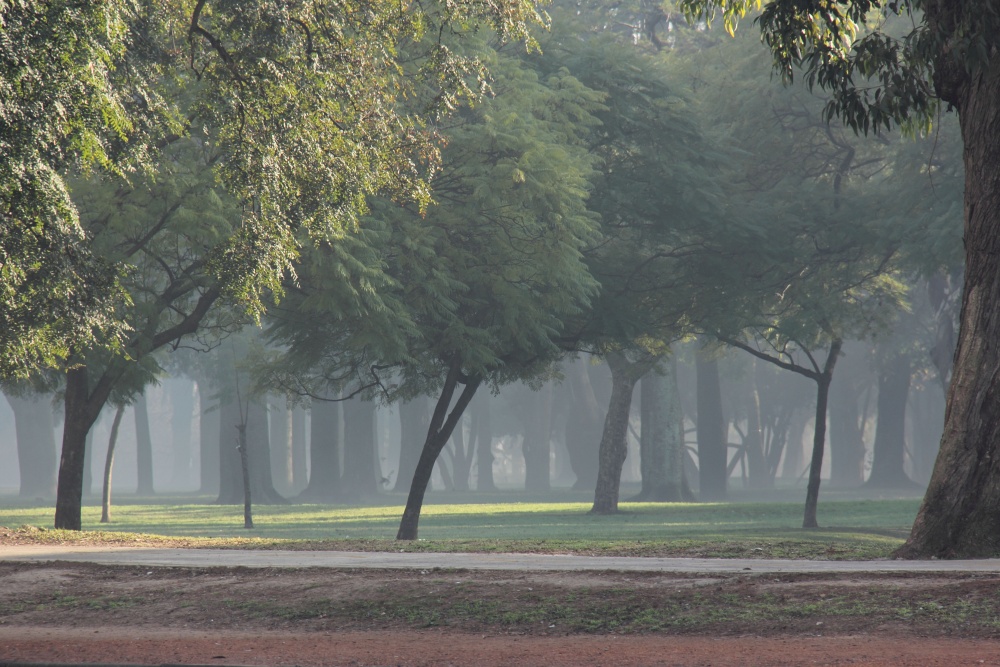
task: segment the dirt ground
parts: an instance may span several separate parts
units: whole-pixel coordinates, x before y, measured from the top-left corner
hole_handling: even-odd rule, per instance
[[[986,575],[770,575],[684,576],[662,573],[524,573],[451,571],[205,569],[113,567],[66,563],[41,565],[0,563],[0,663],[72,663],[343,666],[366,665],[544,666],[585,665],[706,667],[827,665],[914,666],[1000,665],[1000,579]]]

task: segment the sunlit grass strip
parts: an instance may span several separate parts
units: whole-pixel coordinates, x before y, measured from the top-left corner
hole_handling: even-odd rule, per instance
[[[590,516],[588,502],[539,503],[435,504],[425,507],[421,523],[422,541],[411,547],[393,541],[402,507],[397,505],[373,507],[347,507],[323,505],[279,505],[255,507],[255,530],[242,529],[242,507],[202,504],[144,505],[121,504],[115,508],[113,524],[99,524],[99,507],[83,508],[84,531],[113,531],[118,535],[102,538],[53,533],[45,537],[53,540],[102,539],[117,543],[149,541],[154,538],[128,538],[137,535],[162,536],[164,544],[185,538],[185,546],[224,546],[266,548],[408,549],[442,551],[520,551],[633,555],[690,555],[716,557],[874,558],[888,555],[906,536],[919,502],[914,500],[829,501],[821,506],[821,521],[830,528],[818,531],[800,530],[801,506],[796,503],[624,503],[620,515]],[[24,507],[0,509],[0,526],[51,526],[51,508]]]

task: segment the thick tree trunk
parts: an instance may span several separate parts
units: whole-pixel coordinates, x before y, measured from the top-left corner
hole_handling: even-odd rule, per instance
[[[494,455],[493,450],[493,437],[490,402],[487,394],[479,394],[474,400],[471,406],[472,414],[472,431],[476,440],[476,452],[477,462],[476,487],[478,491],[485,492],[495,491],[496,487],[493,472]]]
[[[343,427],[342,408],[341,403],[328,400],[313,400],[311,412],[310,457],[310,472],[308,484],[296,499],[305,502],[333,502],[338,499],[341,474],[341,455]]]
[[[84,486],[84,471],[88,435],[110,393],[111,382],[103,383],[92,392],[89,386],[87,369],[84,365],[67,371],[64,404],[65,408],[63,437],[58,478],[57,495],[54,524],[55,529],[81,530],[81,511]]]
[[[137,447],[137,494],[141,496],[154,496],[153,471],[153,459],[152,442],[148,411],[148,405],[146,396],[143,392],[138,398],[134,406],[134,411]]]
[[[585,359],[575,359],[565,366],[566,377],[572,393],[566,426],[565,442],[571,468],[576,477],[573,489],[588,490],[595,488],[598,471],[598,456],[600,444],[600,437],[604,415],[595,393],[588,370],[589,362]]]
[[[696,354],[697,414],[696,426],[699,467],[699,494],[702,501],[724,500],[727,496],[727,439],[722,408],[721,388],[717,361]]]
[[[809,472],[809,477],[803,523],[803,528],[818,528],[817,511],[826,436],[826,425],[829,391],[834,369],[842,346],[842,340],[834,339],[831,344],[823,370],[814,379],[817,384],[817,392],[813,446]]]
[[[909,356],[905,354],[895,354],[888,361],[879,376],[877,408],[877,424],[873,450],[873,461],[871,474],[866,485],[877,488],[912,488],[917,485],[904,472],[905,452],[905,433],[906,409],[910,386],[912,370]]]
[[[525,491],[546,492],[550,491],[553,387],[548,381],[538,392],[532,392],[529,398],[529,403],[524,413],[524,439],[522,445],[525,467]]]
[[[481,379],[477,377],[466,378],[463,390],[450,413],[448,412],[453,396],[462,376],[460,365],[455,361],[450,368],[428,427],[428,433],[416,467],[397,535],[398,540],[417,540],[420,514],[424,497],[437,459],[481,383]]]
[[[14,414],[19,474],[19,495],[24,498],[51,498],[55,493],[58,462],[53,426],[53,413],[50,395],[33,393],[21,396],[7,395],[6,398]]]
[[[1000,186],[997,181],[1000,170],[1000,59],[991,52],[972,78],[957,63],[948,69],[947,56],[943,54],[935,82],[944,99],[958,108],[964,146],[965,182],[965,217],[964,240],[966,265],[960,328],[946,410],[944,433],[934,471],[910,536],[897,555],[911,558],[1000,556],[1000,418],[1000,281]],[[964,5],[939,1],[927,4],[928,19],[936,25],[948,26]]]
[[[627,435],[632,397],[636,383],[651,367],[651,362],[630,363],[622,354],[612,353],[606,358],[612,374],[612,391],[599,450],[599,470],[591,514],[612,514],[618,512],[621,473],[627,454]]]
[[[344,402],[343,406],[344,430],[344,448],[342,490],[348,502],[359,503],[376,496],[379,488],[379,480],[376,476],[376,463],[375,402],[355,398]]]

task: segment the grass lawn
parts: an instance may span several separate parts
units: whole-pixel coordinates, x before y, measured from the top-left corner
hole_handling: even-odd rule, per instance
[[[774,499],[761,500],[746,492],[742,502],[677,504],[669,503],[622,503],[618,516],[590,516],[587,495],[566,491],[545,502],[526,500],[524,494],[500,493],[489,496],[448,493],[431,494],[422,514],[419,542],[406,544],[393,541],[402,509],[403,495],[384,495],[379,506],[291,505],[255,506],[253,530],[242,529],[242,506],[221,506],[193,496],[156,498],[161,504],[149,504],[149,499],[122,496],[113,507],[111,525],[99,525],[100,507],[89,504],[83,509],[83,535],[61,531],[21,529],[15,533],[23,540],[30,531],[35,541],[158,542],[188,546],[446,551],[515,551],[639,555],[689,555],[731,557],[875,558],[888,556],[907,534],[918,507],[918,498],[846,499],[855,494],[831,495],[821,501],[819,516],[823,530],[801,530],[802,501]],[[16,497],[0,497],[0,527],[51,526],[52,507],[22,504]]]

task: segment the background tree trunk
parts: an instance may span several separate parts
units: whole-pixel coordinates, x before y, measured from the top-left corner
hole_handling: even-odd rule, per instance
[[[867,392],[863,392],[857,374],[852,372],[856,364],[852,364],[850,369],[843,369],[831,383],[829,408],[830,424],[831,485],[841,487],[859,487],[864,481],[864,462],[866,449],[863,437],[862,413],[860,407],[862,396],[867,397]],[[852,350],[858,349],[852,345]]]
[[[472,414],[472,424],[471,429],[476,439],[477,475],[477,482],[476,487],[478,491],[491,492],[496,490],[493,472],[494,455],[493,450],[493,435],[489,395],[481,392],[472,402],[471,406]]]
[[[407,491],[412,480],[427,432],[429,420],[429,407],[427,398],[423,395],[399,404],[400,434],[400,455],[395,484],[392,491]]]
[[[809,472],[809,477],[803,523],[803,528],[817,528],[817,509],[826,436],[826,422],[830,384],[832,380],[834,370],[843,342],[839,339],[834,339],[831,344],[823,370],[814,379],[817,384],[817,392],[813,446]]]
[[[907,354],[894,354],[885,364],[879,376],[877,406],[877,424],[873,450],[873,460],[871,474],[868,481],[868,486],[878,488],[913,488],[917,486],[904,472],[906,409],[912,373],[911,360]]]
[[[375,402],[354,398],[343,403],[344,434],[342,491],[348,501],[354,503],[360,503],[377,495],[380,486],[376,471]]]
[[[154,496],[153,471],[153,456],[147,399],[144,391],[138,398],[133,407],[135,419],[137,450],[137,495],[144,496]]]
[[[198,380],[199,425],[199,441],[200,493],[206,495],[217,495],[220,491],[219,485],[221,476],[220,467],[221,455],[219,447],[222,437],[220,431],[221,410],[217,399],[213,396],[210,383],[206,380]]]
[[[164,382],[165,393],[170,397],[171,411],[172,450],[173,462],[171,478],[174,487],[185,490],[195,488],[193,483],[194,467],[192,431],[195,397],[194,385],[187,377],[170,378]]]
[[[301,405],[296,405],[292,410],[292,443],[291,447],[292,459],[292,484],[295,492],[301,492],[308,483],[308,456],[306,434],[306,411]]]
[[[597,399],[588,369],[589,363],[586,359],[577,359],[567,363],[565,369],[567,382],[570,387],[572,394],[567,416],[565,442],[571,468],[577,479],[572,488],[580,490],[590,490],[595,488],[598,472],[598,459],[602,425],[604,421],[604,412]]]
[[[713,359],[708,359],[697,352],[695,358],[697,393],[697,421],[696,425],[699,468],[699,494],[702,501],[715,501],[724,500],[727,496],[727,439],[722,408],[721,387],[717,362]]]
[[[267,403],[268,413],[268,423],[270,438],[271,468],[274,479],[275,488],[281,493],[289,493],[293,490],[292,435],[292,427],[291,410],[285,397],[273,395],[268,397]]]
[[[55,495],[58,464],[57,451],[53,426],[52,395],[33,393],[29,393],[20,396],[7,394],[6,399],[14,414],[19,474],[19,496],[23,498],[42,499],[51,498]]]
[[[686,455],[684,439],[683,417],[680,400],[680,392],[677,380],[676,358],[671,355],[661,361],[662,373],[654,368],[641,378],[640,403],[641,421],[640,448],[642,483],[641,491],[636,500],[664,502],[693,501],[693,495],[687,483],[684,464]]]
[[[114,455],[120,424],[124,413],[124,405],[117,407],[111,428],[105,460],[102,489],[102,511],[100,523],[110,523],[111,498],[111,490]]]
[[[550,491],[551,465],[551,455],[553,390],[551,382],[546,382],[538,392],[531,392],[524,414],[524,436],[522,447],[525,465],[525,490],[535,492],[546,492]]]
[[[342,403],[328,400],[313,400],[311,411],[310,454],[310,472],[308,484],[297,499],[306,502],[334,502],[338,497],[341,474],[341,453],[343,437]]]

